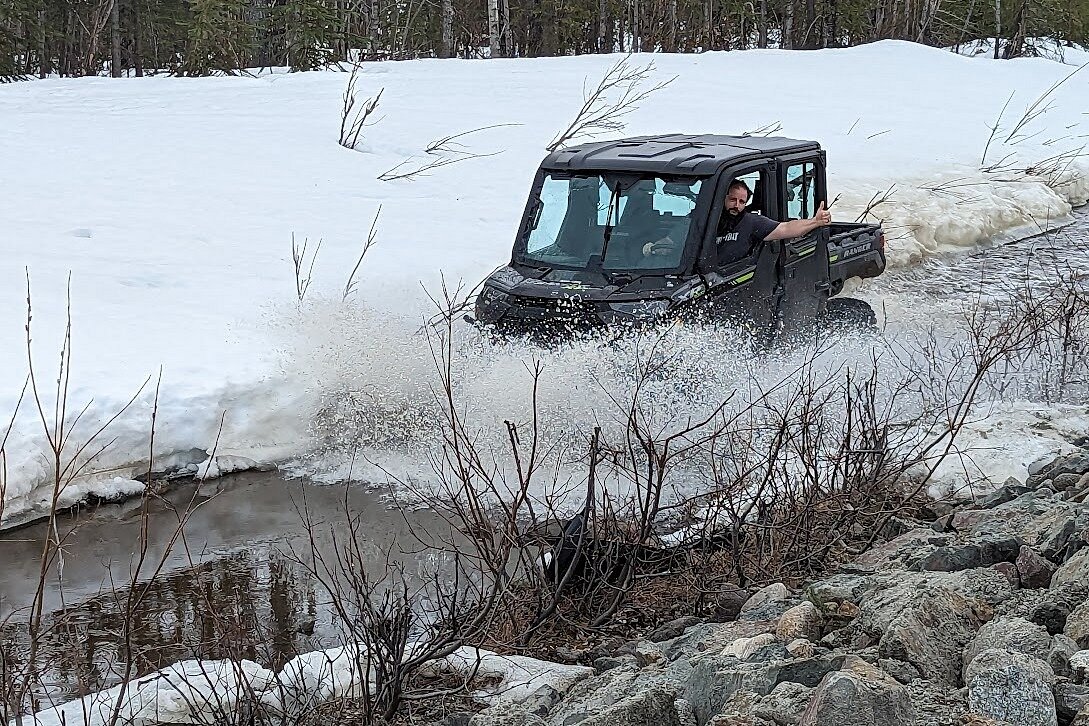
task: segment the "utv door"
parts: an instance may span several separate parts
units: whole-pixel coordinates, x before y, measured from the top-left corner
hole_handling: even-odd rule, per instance
[[[724,211],[725,199],[730,183],[734,181],[744,182],[751,192],[747,209],[776,219],[779,204],[777,167],[774,160],[765,160],[741,167],[731,168],[720,174],[708,223],[709,231],[702,262],[705,270],[713,271],[707,277],[711,281],[712,313],[714,317],[750,331],[764,340],[774,334],[779,328],[779,307],[782,289],[779,283],[782,248],[780,241],[755,244],[737,260],[721,260],[716,231]]]
[[[764,242],[748,257],[721,268],[718,272],[718,284],[713,288],[715,317],[762,336],[774,334],[779,328],[780,299],[783,292],[779,278],[780,258],[783,253],[780,241]]]
[[[783,288],[781,307],[784,332],[803,330],[812,325],[825,310],[830,289],[828,253],[829,231],[827,227],[822,227],[801,238],[786,240],[782,244],[781,277]],[[815,214],[820,200],[825,199],[823,161],[821,155],[782,160],[780,167],[780,189],[784,196],[780,201],[784,220],[811,218]]]

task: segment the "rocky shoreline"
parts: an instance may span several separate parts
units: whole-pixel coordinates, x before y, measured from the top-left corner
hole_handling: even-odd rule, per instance
[[[933,521],[894,520],[896,535],[829,576],[793,590],[778,582],[751,593],[740,588],[722,595],[714,618],[684,617],[609,652],[579,653],[584,668],[566,667],[564,678],[510,698],[498,693],[483,712],[449,715],[447,725],[485,726],[1089,726],[1089,448],[1036,467],[1026,483],[1011,481],[981,500],[933,507]]]

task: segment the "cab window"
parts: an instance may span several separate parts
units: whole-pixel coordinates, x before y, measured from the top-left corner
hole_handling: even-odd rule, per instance
[[[786,174],[787,219],[794,219],[809,218],[814,214],[816,205],[816,166],[814,162],[808,161],[789,165]]]

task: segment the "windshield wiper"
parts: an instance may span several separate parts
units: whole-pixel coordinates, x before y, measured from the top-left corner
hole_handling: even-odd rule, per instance
[[[612,221],[614,208],[619,216],[619,196],[621,188],[621,182],[618,181],[612,191],[609,202],[609,207],[606,218],[603,233],[603,242],[600,259],[603,266],[607,253],[613,229]]]

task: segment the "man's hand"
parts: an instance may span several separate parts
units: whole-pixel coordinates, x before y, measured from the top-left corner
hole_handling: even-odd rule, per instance
[[[830,211],[825,208],[825,204],[822,200],[813,218],[817,222],[817,226],[826,226],[830,225],[832,220]]]
[[[642,248],[643,256],[664,255],[673,252],[675,248],[675,244],[671,238],[667,236],[655,242],[648,242]]]

